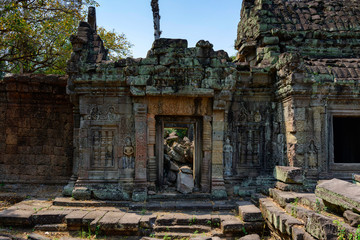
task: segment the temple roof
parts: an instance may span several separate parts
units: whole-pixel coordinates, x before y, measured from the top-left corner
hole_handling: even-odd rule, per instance
[[[333,76],[333,79],[360,79],[359,69],[360,47],[360,0],[244,0],[241,15],[241,20],[238,26],[238,34],[235,46],[239,51],[238,59],[242,62],[249,62],[251,66],[270,67],[277,63],[280,55],[286,53],[295,54],[300,56],[305,59],[306,72],[326,74]]]
[[[329,82],[341,82],[360,81],[360,59],[319,59],[315,60],[314,58],[310,60],[305,60],[305,72],[312,75],[316,78],[321,78],[322,81]]]

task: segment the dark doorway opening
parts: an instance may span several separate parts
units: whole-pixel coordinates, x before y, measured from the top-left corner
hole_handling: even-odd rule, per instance
[[[359,142],[360,134],[360,117],[340,117],[334,116],[333,119],[334,153],[334,163],[360,163],[360,140]]]
[[[158,190],[165,192],[176,192],[187,193],[200,191],[200,170],[201,148],[200,119],[187,117],[165,116],[159,116],[157,119],[156,152],[158,164]],[[181,187],[178,186],[182,182]]]

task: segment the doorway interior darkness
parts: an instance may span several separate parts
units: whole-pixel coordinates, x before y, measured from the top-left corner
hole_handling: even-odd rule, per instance
[[[360,132],[360,117],[356,117],[352,116],[351,117],[339,116],[333,116],[333,126],[334,148],[334,163],[360,163],[360,144],[359,140]]]
[[[157,183],[158,191],[171,192],[176,191],[177,172],[176,168],[185,167],[190,168],[192,171],[194,182],[194,193],[201,189],[200,183],[201,175],[201,163],[202,155],[201,148],[201,118],[194,117],[172,116],[156,116],[156,146],[157,172]]]

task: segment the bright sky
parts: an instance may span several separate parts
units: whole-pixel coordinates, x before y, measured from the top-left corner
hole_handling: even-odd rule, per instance
[[[237,29],[237,25],[240,19],[240,13],[242,0],[159,0],[159,4],[161,20],[160,24],[163,38],[178,38],[187,39],[189,47],[195,47],[197,41],[202,39],[210,41],[214,46],[215,51],[222,49],[228,52],[230,56],[235,55],[234,44],[236,37]],[[124,33],[133,45],[132,54],[135,57],[145,57],[154,40],[154,36],[152,12],[150,4],[150,0],[96,0],[101,5],[97,9],[97,25],[105,27],[108,31],[113,29],[118,33]]]

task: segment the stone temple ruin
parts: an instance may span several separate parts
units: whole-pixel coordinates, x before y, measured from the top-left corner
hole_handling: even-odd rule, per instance
[[[189,48],[185,39],[157,39],[144,59],[127,59],[109,63],[101,40],[96,33],[96,23],[81,22],[77,34],[71,38],[74,50],[69,66],[68,92],[74,106],[74,170],[69,189],[74,188],[81,195],[92,192],[98,198],[145,200],[149,193],[161,193],[170,178],[175,181],[175,172],[167,170],[169,163],[168,145],[164,145],[164,132],[167,127],[191,126],[193,131],[192,175],[194,188],[191,192],[211,193],[213,197],[225,197],[232,191],[227,187],[237,185],[240,192],[242,183],[257,179],[259,186],[272,180],[265,177],[271,174],[275,165],[285,165],[303,168],[309,184],[314,180],[335,177],[350,178],[352,173],[360,169],[357,139],[360,106],[358,88],[360,43],[358,33],[358,10],[353,3],[342,3],[315,1],[274,1],[270,2],[244,1],[236,44],[238,54],[235,62],[231,62],[225,51],[214,51],[211,42],[200,40],[194,48]],[[184,146],[178,145],[170,151],[175,154],[182,151]],[[337,16],[340,7],[344,13],[350,11],[352,15]],[[130,160],[131,164],[126,164],[124,159]],[[131,155],[124,149],[131,149]]]
[[[129,58],[114,62],[108,61],[107,52],[96,30],[95,16],[90,16],[88,22],[81,22],[76,35],[72,36],[73,53],[69,61],[66,94],[59,91],[57,102],[49,103],[46,116],[41,116],[44,125],[46,117],[55,118],[61,126],[73,126],[60,135],[62,139],[48,140],[57,132],[47,125],[39,127],[36,137],[23,131],[33,127],[33,120],[16,125],[16,120],[23,112],[12,110],[14,105],[21,110],[22,101],[14,103],[16,99],[25,99],[29,92],[44,91],[44,99],[50,91],[39,89],[37,76],[9,76],[0,84],[2,122],[1,145],[0,179],[5,183],[25,182],[32,179],[30,171],[27,178],[15,177],[22,174],[17,170],[24,162],[14,160],[18,154],[26,154],[31,145],[20,140],[27,137],[40,138],[43,131],[48,132],[35,144],[43,154],[32,153],[32,168],[42,172],[35,183],[45,183],[51,179],[65,185],[64,194],[80,200],[89,199],[142,201],[175,195],[180,198],[190,195],[221,199],[237,196],[248,197],[259,192],[268,193],[268,189],[276,185],[269,194],[284,208],[296,197],[282,196],[279,191],[313,191],[318,180],[339,178],[350,181],[353,173],[360,173],[360,151],[358,138],[360,131],[360,2],[340,0],[244,0],[235,46],[238,51],[235,62],[231,60],[226,52],[214,50],[210,42],[202,40],[189,49],[186,39],[156,39],[145,58]],[[260,199],[263,215],[270,214],[275,208],[269,200]],[[295,180],[294,176],[286,177],[288,169],[302,180]],[[65,86],[53,81],[44,84],[57,84],[52,91]],[[46,171],[54,170],[52,179]],[[287,235],[280,226],[279,233]],[[45,157],[52,159],[47,164]],[[272,176],[275,168],[276,179]],[[34,79],[26,83],[25,79]]]

